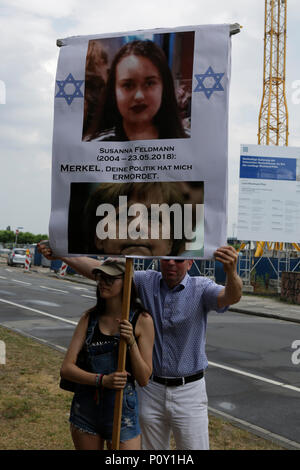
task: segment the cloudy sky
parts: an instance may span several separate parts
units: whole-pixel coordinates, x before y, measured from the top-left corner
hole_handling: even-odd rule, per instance
[[[258,116],[262,93],[263,65],[264,0],[178,0],[133,0],[125,2],[121,0],[53,0],[47,3],[39,0],[1,0],[0,5],[0,120],[1,165],[0,176],[0,231],[10,225],[13,230],[19,227],[34,233],[47,233],[50,212],[51,170],[51,156],[55,75],[59,49],[56,45],[56,39],[76,35],[97,34],[158,27],[173,27],[198,24],[221,23],[240,23],[243,27],[242,32],[232,38],[232,76],[230,98],[229,144],[229,212],[228,235],[232,235],[237,218],[237,207],[239,164],[239,150],[241,142],[257,144]],[[289,114],[289,146],[300,146],[300,85],[300,34],[299,30],[300,18],[299,0],[288,0],[287,78],[286,86]]]

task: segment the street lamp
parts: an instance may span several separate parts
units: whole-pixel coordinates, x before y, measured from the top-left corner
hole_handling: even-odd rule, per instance
[[[16,232],[15,243],[15,247],[17,245],[17,241],[19,232],[19,230],[23,229],[25,227],[17,227],[16,231],[15,234]]]

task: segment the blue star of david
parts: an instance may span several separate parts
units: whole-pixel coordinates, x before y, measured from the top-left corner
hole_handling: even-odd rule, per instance
[[[72,74],[70,72],[69,74],[65,80],[56,80],[56,82],[59,88],[59,90],[55,97],[58,98],[65,98],[65,99],[69,105],[71,104],[74,98],[84,97],[80,89],[81,85],[83,84],[84,80],[75,80]],[[75,85],[74,86],[74,91],[71,95],[71,93],[66,93],[65,89],[66,88],[64,87],[69,84]]]
[[[208,100],[210,98],[212,94],[216,91],[224,91],[224,89],[220,82],[222,78],[224,75],[224,73],[215,73],[212,68],[211,65],[204,74],[195,74],[195,78],[197,79],[197,85],[194,91],[195,92],[204,92]],[[211,86],[206,86],[204,82],[205,79],[209,79],[209,82],[214,81],[213,85]]]

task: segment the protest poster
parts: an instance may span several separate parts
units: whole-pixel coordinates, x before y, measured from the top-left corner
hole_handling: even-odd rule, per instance
[[[242,240],[299,243],[300,239],[300,148],[283,146],[269,146],[241,144],[239,199],[238,228],[238,238]]]
[[[51,247],[56,255],[123,255],[134,257],[176,257],[200,259],[211,257],[215,249],[226,242],[227,218],[228,105],[230,74],[230,25],[205,25],[168,29],[161,29],[68,38],[59,41],[60,51],[57,70],[55,96],[52,171],[52,204],[49,230]]]

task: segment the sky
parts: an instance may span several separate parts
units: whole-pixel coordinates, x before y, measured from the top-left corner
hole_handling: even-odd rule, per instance
[[[167,27],[176,27],[200,24],[239,23],[243,27],[240,33],[232,37],[232,65],[229,116],[229,153],[228,236],[235,235],[238,209],[238,190],[240,143],[257,144],[258,118],[263,88],[263,66],[264,0],[185,0],[133,0],[125,2],[121,0],[65,0],[46,2],[38,0],[0,0],[0,7],[0,160],[0,231],[10,226],[12,230],[22,227],[22,231],[37,233],[47,233],[51,206],[51,162],[55,77],[59,49],[56,45],[56,39],[77,35],[87,35]],[[299,29],[300,15],[299,0],[288,0],[286,84],[286,91],[289,115],[289,146],[300,146],[300,33]]]

